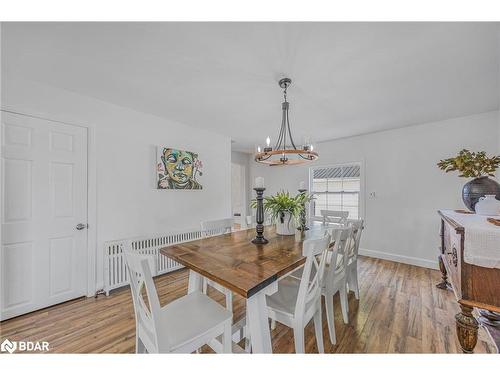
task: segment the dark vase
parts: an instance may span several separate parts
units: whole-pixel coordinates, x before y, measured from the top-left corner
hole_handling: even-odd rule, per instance
[[[486,176],[482,176],[474,179],[470,181],[463,186],[462,193],[462,197],[464,203],[468,209],[475,212],[475,206],[478,201],[480,197],[487,195],[495,195],[497,200],[500,200],[500,184]]]

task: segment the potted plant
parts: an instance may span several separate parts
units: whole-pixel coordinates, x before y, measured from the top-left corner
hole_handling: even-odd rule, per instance
[[[456,157],[441,160],[437,163],[438,167],[446,172],[456,171],[460,172],[459,177],[474,178],[463,186],[462,193],[462,198],[467,208],[472,211],[475,211],[475,206],[481,196],[494,195],[500,200],[500,184],[487,176],[494,176],[494,173],[500,165],[500,156],[487,157],[485,151],[477,152],[472,152],[466,149],[462,149]]]
[[[304,211],[306,203],[312,200],[312,195],[304,193],[299,193],[294,197],[287,191],[280,191],[276,195],[264,197],[264,210],[269,213],[272,221],[276,223],[276,233],[282,235],[295,235],[295,231],[300,222],[301,213]],[[256,208],[256,201],[252,200],[252,207]]]

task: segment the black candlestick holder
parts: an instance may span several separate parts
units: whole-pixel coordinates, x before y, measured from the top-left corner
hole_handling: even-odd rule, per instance
[[[309,229],[306,224],[306,211],[305,202],[300,216],[300,224],[299,230],[304,231],[309,230]],[[299,193],[302,194],[306,194],[304,193],[308,190],[304,189],[298,189]]]
[[[252,241],[252,243],[257,244],[267,244],[269,241],[263,236],[264,230],[264,214],[263,197],[263,193],[266,188],[254,188],[257,195],[256,199],[257,203],[256,214],[256,237]]]

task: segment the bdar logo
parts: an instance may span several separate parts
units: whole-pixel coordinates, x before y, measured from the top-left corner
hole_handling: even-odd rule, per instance
[[[14,342],[9,341],[11,340],[5,339],[0,346],[0,350],[3,352],[5,352],[7,351],[12,354],[16,349],[18,343]]]

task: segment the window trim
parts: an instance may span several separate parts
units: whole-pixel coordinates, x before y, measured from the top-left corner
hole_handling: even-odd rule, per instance
[[[315,170],[329,168],[346,167],[344,166],[356,165],[360,167],[360,181],[359,202],[358,213],[360,218],[366,221],[365,202],[366,198],[365,191],[365,163],[363,159],[359,161],[327,164],[315,166],[309,168],[308,185],[308,191],[312,193],[312,183]],[[312,208],[312,202],[310,202],[308,206],[308,216],[310,220],[319,218],[313,215]]]

